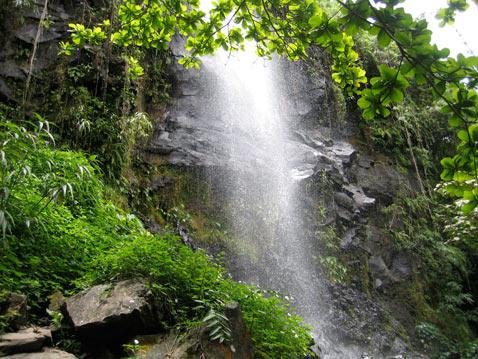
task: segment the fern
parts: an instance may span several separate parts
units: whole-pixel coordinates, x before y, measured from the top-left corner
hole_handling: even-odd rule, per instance
[[[209,331],[209,336],[211,340],[216,340],[222,343],[229,343],[231,340],[231,330],[229,326],[229,321],[227,317],[222,313],[218,311],[211,307],[207,315],[203,318],[203,322],[207,324],[206,325]]]

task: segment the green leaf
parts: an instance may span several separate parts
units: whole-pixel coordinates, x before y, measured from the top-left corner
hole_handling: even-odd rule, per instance
[[[362,113],[362,117],[366,120],[371,120],[375,118],[375,113],[373,109],[369,108],[366,108]]]
[[[404,96],[403,92],[397,88],[392,88],[391,92],[390,97],[393,102],[398,103],[402,101],[404,97]]]
[[[463,122],[459,117],[455,116],[452,116],[448,121],[449,125],[452,127],[456,128],[462,126]]]
[[[390,36],[382,29],[381,29],[377,36],[378,43],[381,48],[385,48],[386,47],[390,44],[391,40]]]
[[[465,215],[467,215],[474,211],[478,204],[478,202],[476,201],[471,201],[465,204],[461,207],[462,211]]]
[[[308,19],[308,23],[313,29],[317,28],[323,23],[322,16],[321,14],[317,14]]]
[[[440,162],[443,168],[454,169],[455,167],[455,163],[453,159],[448,157],[447,158],[443,158]]]
[[[457,137],[464,142],[469,142],[470,139],[467,131],[463,130],[462,130],[457,133]]]
[[[358,106],[362,109],[366,109],[370,107],[371,106],[371,102],[365,97],[361,97],[357,102]]]

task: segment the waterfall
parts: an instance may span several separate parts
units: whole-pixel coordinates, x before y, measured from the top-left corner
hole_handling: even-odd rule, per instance
[[[320,288],[314,269],[318,264],[310,254],[311,246],[303,230],[304,226],[300,215],[301,209],[297,194],[302,176],[301,170],[293,167],[294,145],[289,132],[288,101],[281,88],[277,72],[278,60],[270,61],[256,57],[254,44],[248,43],[244,51],[233,54],[222,52],[204,59],[203,66],[216,80],[214,103],[210,104],[221,118],[226,135],[221,147],[228,157],[226,174],[226,214],[236,245],[235,250],[238,254],[241,269],[237,279],[269,289],[278,290],[291,298],[307,321],[314,326],[318,325],[318,310],[321,305],[320,294],[324,291]]]
[[[294,168],[291,163],[293,144],[289,137],[287,111],[287,101],[279,87],[274,70],[276,61],[269,61],[256,57],[253,44],[247,44],[245,51],[231,55],[222,52],[205,60],[203,65],[217,77],[217,101],[214,105],[225,126],[227,143],[222,144],[228,155],[228,201],[228,216],[233,232],[243,246],[244,255],[250,255],[260,265],[261,271],[245,269],[244,275],[249,282],[266,283],[273,287],[279,287],[278,282],[282,275],[276,270],[289,271],[296,278],[294,284],[301,286],[303,294],[313,292],[306,288],[312,281],[312,271],[306,262],[298,266],[296,260],[307,258],[307,250],[303,244],[301,217],[298,214],[297,192],[301,173],[300,169]]]

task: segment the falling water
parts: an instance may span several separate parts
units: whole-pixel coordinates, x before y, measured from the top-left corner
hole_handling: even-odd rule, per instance
[[[257,266],[245,268],[242,274],[247,281],[259,283],[271,287],[281,287],[279,280],[291,275],[295,278],[293,283],[305,294],[313,291],[307,289],[313,279],[309,264],[304,262],[308,252],[303,243],[301,218],[298,214],[297,192],[302,174],[301,170],[293,167],[290,160],[293,156],[296,145],[289,139],[288,118],[284,114],[288,112],[286,99],[280,90],[274,71],[274,63],[257,57],[252,45],[248,44],[244,52],[229,56],[225,53],[220,53],[213,57],[205,60],[205,67],[212,71],[219,80],[217,84],[218,102],[214,105],[226,127],[228,143],[224,144],[229,156],[227,181],[230,185],[228,203],[228,214],[234,235],[240,239],[241,247],[244,255],[254,258],[262,270],[257,271]]]

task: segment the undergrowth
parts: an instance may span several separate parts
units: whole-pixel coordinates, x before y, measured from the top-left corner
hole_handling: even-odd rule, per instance
[[[165,325],[186,329],[201,323],[213,313],[223,314],[225,302],[236,301],[240,303],[246,325],[251,334],[258,358],[291,358],[307,355],[312,340],[308,329],[299,317],[289,313],[289,305],[276,293],[232,281],[222,267],[210,260],[203,251],[195,251],[183,244],[177,236],[171,233],[153,235],[144,229],[141,222],[133,215],[118,208],[105,197],[105,188],[101,181],[94,159],[82,153],[55,149],[52,136],[45,121],[41,121],[39,126],[25,123],[23,127],[7,121],[0,127],[0,227],[2,231],[0,238],[0,291],[13,291],[26,294],[37,316],[44,315],[48,296],[57,291],[72,294],[89,285],[140,277],[148,279],[158,301],[167,314]],[[0,328],[8,327],[5,323],[1,323]],[[217,335],[215,339],[228,340]]]

